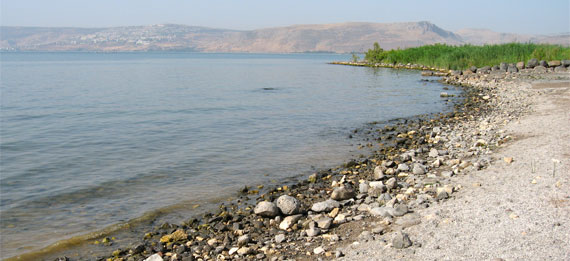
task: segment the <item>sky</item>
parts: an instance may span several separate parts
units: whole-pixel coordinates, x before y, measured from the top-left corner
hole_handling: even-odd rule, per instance
[[[246,30],[302,24],[317,24],[351,22],[376,22],[381,23],[427,21],[431,22],[446,30],[454,31],[464,28],[484,28],[499,32],[530,34],[548,34],[570,32],[570,0],[480,0],[474,1],[420,0],[344,0],[286,0],[282,1],[262,0],[210,0],[206,1],[184,0],[1,0],[0,23],[4,26],[86,27],[102,27],[165,24],[169,23],[229,29]]]

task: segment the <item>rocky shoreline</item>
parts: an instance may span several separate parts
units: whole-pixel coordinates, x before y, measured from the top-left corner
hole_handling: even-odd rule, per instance
[[[500,127],[531,111],[533,93],[513,86],[525,82],[553,75],[567,69],[564,60],[558,67],[509,70],[503,71],[500,64],[497,71],[490,68],[477,68],[463,72],[449,71],[414,65],[397,65],[338,63],[348,65],[416,69],[430,69],[438,72],[442,82],[464,87],[463,100],[449,113],[404,120],[376,129],[370,136],[379,147],[372,155],[350,161],[336,168],[320,171],[297,183],[273,188],[254,187],[244,188],[242,196],[234,201],[221,204],[218,211],[207,214],[200,218],[193,218],[182,224],[165,224],[141,236],[142,241],[126,249],[112,249],[107,257],[93,258],[99,260],[306,260],[343,258],[346,247],[383,237],[387,248],[404,249],[419,243],[402,231],[422,222],[416,212],[446,201],[464,187],[453,182],[453,177],[482,170],[491,164],[493,151],[513,139]],[[113,239],[104,238],[101,243],[109,242]],[[72,260],[65,256],[56,260]]]

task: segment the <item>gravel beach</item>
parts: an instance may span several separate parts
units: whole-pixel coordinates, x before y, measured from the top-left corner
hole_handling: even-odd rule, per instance
[[[488,157],[491,163],[488,168],[478,171],[469,171],[450,178],[449,183],[461,188],[451,198],[437,203],[428,208],[414,210],[417,225],[394,230],[404,232],[413,244],[405,249],[395,249],[394,244],[399,232],[389,233],[367,241],[355,240],[342,250],[345,256],[342,260],[392,260],[396,259],[413,260],[570,260],[570,152],[570,75],[566,73],[538,75],[529,74],[518,75],[508,81],[491,79],[465,80],[474,84],[486,85],[492,88],[493,99],[499,108],[490,114],[464,122],[457,134],[469,135],[481,131],[499,135],[508,135],[511,139],[483,157]]]
[[[275,186],[246,187],[236,201],[221,203],[219,210],[180,224],[163,224],[142,236],[142,240],[125,249],[113,249],[112,239],[106,238],[111,255],[104,257],[93,257],[92,260],[316,260],[324,259],[361,260],[570,260],[570,254],[570,148],[570,75],[565,67],[503,70],[488,69],[459,72],[438,72],[442,82],[463,87],[464,93],[452,112],[398,120],[362,131],[368,132],[370,142],[361,146],[374,148],[374,153],[351,160],[342,166],[317,172],[297,182]],[[442,99],[453,99],[446,93],[441,93]],[[74,259],[62,257],[58,260]]]

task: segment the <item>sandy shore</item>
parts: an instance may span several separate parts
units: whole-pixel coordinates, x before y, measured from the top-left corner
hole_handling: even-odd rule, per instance
[[[418,209],[402,217],[414,215],[418,224],[399,228],[390,233],[348,243],[342,250],[345,255],[344,260],[392,260],[396,259],[411,260],[570,260],[570,162],[570,73],[545,74],[538,77],[531,75],[521,75],[510,81],[473,79],[472,83],[489,86],[492,90],[498,108],[491,113],[463,123],[464,135],[469,135],[469,131],[481,130],[512,137],[508,141],[481,157],[489,157],[491,163],[487,169],[462,173],[449,179],[450,184],[459,189],[450,199],[442,200],[426,209]],[[392,246],[398,230],[406,234],[413,244],[409,247],[399,250]],[[372,221],[362,227],[374,227],[383,221]]]

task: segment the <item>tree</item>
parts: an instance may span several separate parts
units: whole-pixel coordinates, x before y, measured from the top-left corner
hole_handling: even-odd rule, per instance
[[[352,55],[352,62],[359,62],[357,61],[361,58],[353,52]]]

